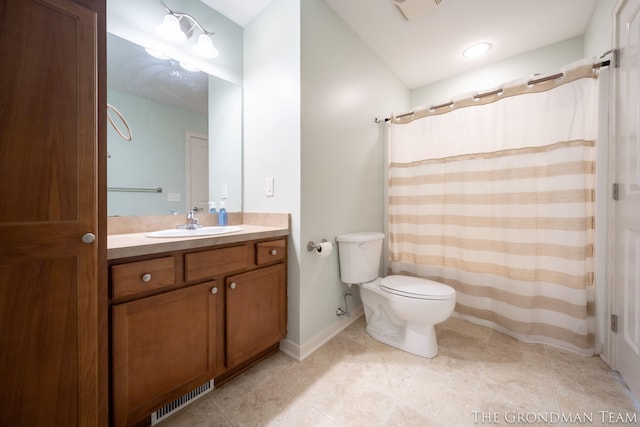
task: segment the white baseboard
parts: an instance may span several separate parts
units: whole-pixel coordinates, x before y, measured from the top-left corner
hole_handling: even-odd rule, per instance
[[[303,345],[298,345],[289,340],[285,339],[280,342],[280,351],[298,361],[302,361],[331,339],[337,335],[357,320],[365,313],[362,305],[353,310],[350,317],[342,317]]]

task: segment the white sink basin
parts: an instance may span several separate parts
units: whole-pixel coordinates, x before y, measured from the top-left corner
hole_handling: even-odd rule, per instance
[[[146,234],[147,237],[164,238],[181,238],[196,237],[216,235],[241,231],[243,227],[235,226],[210,226],[194,229],[169,229],[152,232]]]

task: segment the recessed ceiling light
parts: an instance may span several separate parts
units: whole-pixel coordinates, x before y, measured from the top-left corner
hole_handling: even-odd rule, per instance
[[[464,50],[462,55],[467,58],[474,58],[478,57],[487,52],[492,45],[486,42],[480,42],[482,43],[477,43],[469,47]]]

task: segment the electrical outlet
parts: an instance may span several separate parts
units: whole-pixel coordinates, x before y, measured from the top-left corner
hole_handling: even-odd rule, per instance
[[[221,187],[221,198],[224,199],[228,198],[228,195],[227,184],[222,184]]]
[[[265,193],[267,197],[273,197],[274,195],[274,178],[272,177],[267,177],[266,180],[266,184]]]
[[[167,200],[171,202],[177,202],[181,201],[181,194],[179,193],[167,193]]]

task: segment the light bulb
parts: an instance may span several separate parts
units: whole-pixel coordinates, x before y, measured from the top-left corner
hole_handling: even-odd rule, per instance
[[[201,57],[210,59],[215,58],[219,56],[219,51],[215,48],[211,39],[207,34],[201,34],[198,38],[196,45],[194,45],[193,50],[197,55]]]
[[[176,43],[182,43],[186,41],[187,37],[181,29],[179,21],[177,17],[171,14],[167,14],[163,19],[163,23],[156,27],[156,31],[160,36],[169,41]]]

